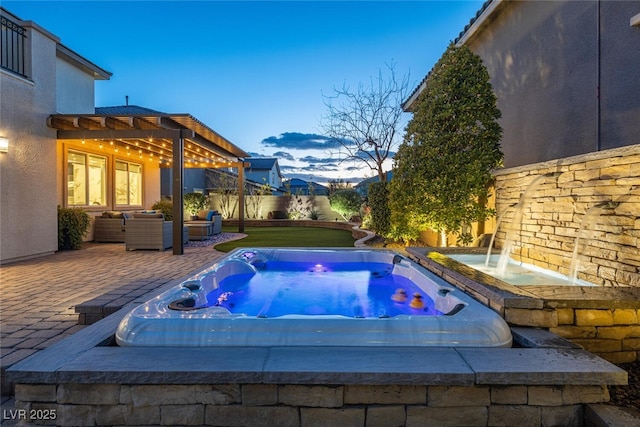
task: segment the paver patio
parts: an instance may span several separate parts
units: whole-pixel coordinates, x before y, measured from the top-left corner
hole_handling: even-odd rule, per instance
[[[124,244],[84,243],[82,250],[59,252],[52,255],[5,265],[0,268],[0,362],[3,380],[6,368],[36,352],[47,347],[85,327],[77,324],[78,315],[75,311],[75,306],[109,292],[117,292],[118,288],[137,283],[144,293],[150,292],[170,281],[192,273],[213,262],[224,254],[215,250],[213,246],[195,247],[187,246],[183,256],[174,256],[171,251],[125,251]],[[8,394],[3,381],[3,395]]]

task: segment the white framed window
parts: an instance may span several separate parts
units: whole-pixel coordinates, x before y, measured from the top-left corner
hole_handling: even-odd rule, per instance
[[[115,202],[117,206],[142,206],[142,201],[143,173],[141,164],[129,162],[121,160],[115,160]]]
[[[67,157],[67,206],[107,206],[107,158],[103,156],[69,150]]]

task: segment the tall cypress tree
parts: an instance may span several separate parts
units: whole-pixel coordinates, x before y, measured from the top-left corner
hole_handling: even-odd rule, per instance
[[[473,237],[462,228],[466,224],[484,220],[494,212],[486,207],[492,170],[502,164],[503,155],[500,145],[502,130],[498,122],[501,114],[496,105],[496,98],[489,80],[489,75],[480,58],[465,46],[457,47],[451,44],[437,63],[427,78],[425,89],[417,99],[413,117],[407,127],[404,139],[395,157],[394,175],[390,185],[390,204],[393,235],[406,241],[417,238],[419,231],[429,227],[444,236],[448,233],[456,233],[462,243],[469,243]]]

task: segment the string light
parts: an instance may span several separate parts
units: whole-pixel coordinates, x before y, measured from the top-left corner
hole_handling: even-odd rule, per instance
[[[170,149],[167,157],[165,150],[167,146],[167,141],[160,139],[157,143],[153,143],[153,138],[148,138],[148,144],[143,139],[137,140],[107,139],[96,139],[94,141],[98,144],[98,148],[103,150],[106,143],[113,148],[113,153],[120,153],[121,147],[126,150],[127,156],[131,156],[132,147],[136,150],[139,158],[154,162],[157,158],[160,167],[168,167],[173,161]],[[184,167],[218,167],[232,164],[231,160],[218,156],[213,152],[194,144],[189,143],[184,150],[183,155]],[[86,140],[82,138],[81,143],[86,145]]]

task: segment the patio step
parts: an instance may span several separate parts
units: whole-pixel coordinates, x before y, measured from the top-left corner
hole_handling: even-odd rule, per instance
[[[161,278],[152,278],[133,281],[113,290],[75,306],[75,312],[78,313],[77,325],[90,325],[119,310],[127,304],[138,301],[143,302],[147,300],[146,295],[171,281],[171,279]]]
[[[621,407],[604,404],[590,404],[585,406],[585,427],[617,427],[640,426],[640,412],[630,407]]]

